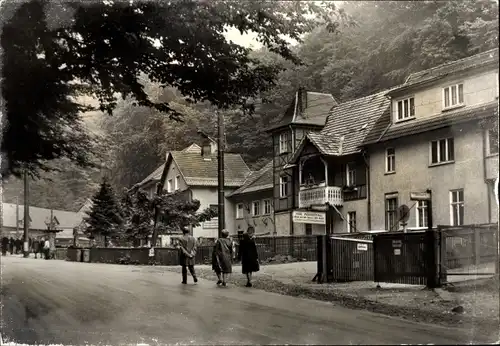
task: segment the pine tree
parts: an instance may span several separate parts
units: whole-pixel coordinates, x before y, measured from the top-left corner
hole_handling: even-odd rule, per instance
[[[110,184],[105,177],[102,182],[99,190],[92,199],[93,204],[90,212],[87,212],[88,217],[84,220],[88,223],[87,234],[92,240],[96,236],[104,237],[105,247],[108,247],[108,238],[116,236],[119,232],[119,230],[123,223],[121,208],[117,200],[114,192]]]

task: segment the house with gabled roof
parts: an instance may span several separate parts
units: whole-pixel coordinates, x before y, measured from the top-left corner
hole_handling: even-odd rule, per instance
[[[318,132],[324,128],[330,110],[339,104],[331,94],[307,91],[303,88],[299,88],[289,106],[275,126],[266,130],[273,138],[273,203],[276,235],[285,235],[296,234],[293,219],[293,211],[298,203],[298,178],[297,171],[291,168],[288,164],[297,147],[307,133]],[[310,229],[308,226],[308,235]]]
[[[218,208],[218,196],[217,192],[218,182],[217,142],[208,137],[201,147],[195,143],[180,151],[171,151],[167,153],[165,163],[159,167],[145,179],[133,187],[147,190],[152,196],[156,191],[158,184],[167,192],[186,191],[186,198],[200,200],[200,211],[209,208]],[[224,153],[225,180],[224,184],[225,202],[225,214],[226,228],[232,233],[236,233],[234,225],[235,215],[235,207],[231,200],[227,198],[230,194],[243,185],[251,172],[240,154]],[[218,237],[218,219],[214,218],[191,230],[194,237],[214,238]]]
[[[407,226],[409,230],[428,227],[427,212],[428,201],[410,201],[410,192],[420,192],[430,189],[432,194],[432,216],[434,225],[458,225],[498,222],[498,212],[494,191],[494,182],[498,175],[498,48],[485,52],[419,72],[411,74],[404,84],[385,93],[391,110],[383,114],[378,123],[364,139],[363,146],[370,159],[370,211],[373,227],[393,230],[398,228],[397,207],[403,204],[410,206],[410,216]]]
[[[243,233],[250,226],[254,227],[256,234],[262,235],[265,234],[273,235],[277,233],[274,224],[273,197],[273,160],[271,160],[259,170],[251,173],[242,186],[230,194],[228,197],[232,202],[235,207],[234,213],[235,217],[234,223],[235,229],[239,234]]]
[[[292,217],[294,234],[317,234],[354,232],[371,230],[369,210],[369,159],[360,146],[366,136],[378,123],[380,117],[389,112],[389,101],[385,96],[385,91],[336,105],[329,113],[325,126],[320,132],[307,132],[295,149],[286,167],[292,169],[296,184],[295,193],[297,197],[293,207]]]

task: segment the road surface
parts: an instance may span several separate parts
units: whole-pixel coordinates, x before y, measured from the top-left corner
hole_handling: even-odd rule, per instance
[[[31,344],[127,344],[131,343],[164,344],[378,344],[424,343],[445,344],[469,343],[470,337],[466,331],[410,322],[363,311],[346,309],[330,303],[279,295],[250,288],[230,287],[217,287],[213,281],[200,280],[198,284],[181,285],[179,274],[168,272],[159,267],[145,267],[38,260],[9,257],[1,257],[2,301],[3,305],[1,333],[4,341]]]

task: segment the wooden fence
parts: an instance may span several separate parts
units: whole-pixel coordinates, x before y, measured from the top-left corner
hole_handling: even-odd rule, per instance
[[[332,271],[332,280],[338,282],[361,281],[373,281],[374,277],[373,258],[373,240],[358,239],[347,237],[331,237],[331,251],[333,268]]]

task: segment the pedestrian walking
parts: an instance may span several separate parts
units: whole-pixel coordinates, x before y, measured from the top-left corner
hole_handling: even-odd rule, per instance
[[[41,260],[44,256],[44,246],[45,240],[42,236],[42,238],[40,238],[38,248],[38,252],[40,256],[40,258]]]
[[[16,248],[15,253],[18,254],[21,252],[22,244],[22,240],[20,238],[16,238],[18,239],[15,239],[15,246]]]
[[[218,278],[217,285],[226,286],[226,279],[228,274],[232,273],[232,258],[233,252],[232,241],[228,237],[229,233],[225,228],[221,233],[222,237],[218,239],[215,244],[212,259],[212,268],[215,272]]]
[[[195,262],[196,248],[196,239],[189,234],[189,230],[185,227],[183,230],[183,236],[179,239],[178,246],[180,253],[180,263],[182,267],[182,284],[187,284],[187,273],[188,269],[195,283],[198,281],[196,275],[194,267]]]
[[[13,237],[11,237],[9,241],[9,251],[12,256],[14,254],[15,246],[15,241]]]
[[[45,259],[48,260],[50,259],[50,243],[49,239],[46,239],[44,242],[43,248],[45,256]]]
[[[7,237],[3,237],[2,240],[2,245],[1,243],[2,249],[2,256],[6,256],[7,250],[9,246],[9,239]]]
[[[249,226],[246,233],[243,234],[240,243],[239,248],[239,252],[238,256],[241,261],[242,265],[242,273],[246,275],[247,279],[246,287],[252,287],[252,274],[259,271],[260,267],[259,262],[257,248],[254,237],[255,231],[254,227]]]
[[[36,260],[37,258],[37,256],[40,251],[40,241],[36,238],[32,240],[32,250],[34,254],[35,258]]]

